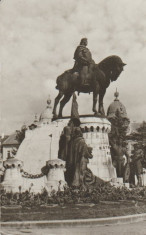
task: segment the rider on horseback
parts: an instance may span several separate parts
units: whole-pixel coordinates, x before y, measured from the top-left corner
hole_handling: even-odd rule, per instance
[[[88,78],[89,70],[93,64],[95,64],[94,60],[92,59],[92,55],[89,49],[86,47],[88,43],[87,38],[82,38],[80,44],[76,49],[74,54],[74,58],[75,62],[74,66],[72,70],[73,74],[74,72],[78,72],[79,73],[80,81],[81,81],[80,85],[88,85],[87,78]]]

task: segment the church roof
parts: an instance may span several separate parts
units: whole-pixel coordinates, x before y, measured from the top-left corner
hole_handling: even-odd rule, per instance
[[[127,114],[125,106],[120,102],[118,98],[119,94],[117,91],[116,91],[114,95],[116,97],[114,101],[109,105],[107,112],[107,117],[109,118],[113,118],[115,115],[118,110],[119,112],[123,118],[127,118]]]

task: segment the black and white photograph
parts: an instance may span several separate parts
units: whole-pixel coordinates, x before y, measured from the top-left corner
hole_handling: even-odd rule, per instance
[[[26,234],[35,235],[91,235],[146,235],[146,0],[140,0],[36,0],[0,0],[0,7],[0,199],[0,235],[22,235]]]

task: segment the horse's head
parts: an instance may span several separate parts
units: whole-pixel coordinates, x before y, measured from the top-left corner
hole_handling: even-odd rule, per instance
[[[102,61],[101,61],[99,65],[103,70],[106,74],[110,80],[111,81],[116,81],[121,73],[124,69],[124,66],[127,64],[123,63],[123,62],[120,57],[113,55],[108,57]]]
[[[124,66],[127,64],[123,63],[123,62],[120,57],[116,56],[112,56],[112,64],[110,80],[112,81],[116,81],[121,73],[124,69]]]

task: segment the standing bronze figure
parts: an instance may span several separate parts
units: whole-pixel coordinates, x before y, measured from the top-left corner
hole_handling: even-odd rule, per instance
[[[121,58],[115,55],[107,57],[98,64],[95,64],[92,59],[90,51],[84,45],[83,49],[82,46],[75,51],[75,66],[71,69],[66,71],[61,75],[57,79],[57,85],[56,87],[59,91],[59,93],[55,99],[53,111],[54,118],[62,117],[62,112],[65,105],[68,102],[75,91],[84,93],[88,93],[93,92],[93,106],[92,110],[96,116],[100,115],[105,115],[103,104],[103,99],[107,88],[113,80],[115,82],[123,70],[123,67],[126,65],[122,62]],[[60,103],[59,114],[58,116],[56,110],[59,102],[62,97],[63,98]],[[96,106],[98,96],[99,94],[99,107],[97,112]],[[87,64],[85,61],[85,56],[87,59]],[[80,54],[80,58],[77,58]],[[79,61],[83,61],[83,63]]]

